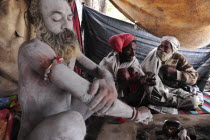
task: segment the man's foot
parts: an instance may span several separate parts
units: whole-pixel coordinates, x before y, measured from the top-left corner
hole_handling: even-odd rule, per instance
[[[151,105],[146,106],[150,109],[151,109],[152,112],[160,114],[178,114],[178,110],[175,108],[170,107],[166,107]]]

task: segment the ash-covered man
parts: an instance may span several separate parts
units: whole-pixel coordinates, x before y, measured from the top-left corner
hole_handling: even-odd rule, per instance
[[[151,121],[152,116],[149,110],[145,107],[139,108],[139,110],[132,108],[118,100],[116,100],[117,94],[112,76],[108,71],[102,69],[83,55],[79,50],[78,44],[76,40],[76,36],[72,30],[72,12],[66,0],[31,0],[31,4],[29,10],[30,19],[36,28],[37,38],[24,43],[20,48],[18,57],[19,75],[19,100],[22,111],[20,131],[18,137],[19,140],[56,140],[60,139],[71,140],[83,140],[86,132],[86,128],[83,120],[87,118],[94,112],[115,116],[120,116],[134,120],[138,122],[147,122]],[[80,76],[73,72],[75,61],[83,67],[83,69],[93,74],[99,80],[96,80],[91,84]]]
[[[142,70],[140,65],[136,57],[135,58],[136,48],[136,43],[135,38],[132,34],[128,33],[121,33],[123,34],[118,34],[113,36],[109,39],[109,43],[113,51],[108,54],[100,63],[99,65],[111,72],[116,82],[116,86],[118,90],[118,95],[123,98],[121,99],[130,105],[135,107],[139,105],[142,97],[144,93],[144,86],[151,86],[155,85],[155,78],[150,77],[146,76]]]
[[[150,52],[141,65],[144,72],[152,74],[151,73],[156,75],[156,83],[157,83],[155,87],[149,89],[152,91],[149,97],[151,104],[158,106],[150,106],[157,111],[160,109],[167,109],[161,112],[164,113],[173,113],[173,108],[194,109],[198,107],[198,105],[202,103],[202,98],[199,91],[197,91],[191,87],[191,91],[183,90],[187,85],[190,86],[196,84],[197,78],[198,78],[198,74],[192,66],[188,62],[185,57],[177,52],[180,46],[180,42],[176,38],[172,36],[163,36],[161,42],[161,44],[156,48]],[[160,106],[172,107],[171,110],[168,108],[156,107]]]

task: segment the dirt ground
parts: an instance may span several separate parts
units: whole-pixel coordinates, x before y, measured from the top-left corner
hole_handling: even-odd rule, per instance
[[[162,127],[164,123],[165,120],[177,120],[181,122],[181,126],[186,128],[188,130],[188,134],[191,136],[192,140],[194,139],[199,140],[210,140],[210,114],[194,115],[175,115],[155,114],[153,120],[154,121],[148,124],[150,125],[137,124],[128,120],[126,120],[126,122],[122,124],[109,124],[108,121],[113,118],[107,117],[97,117],[91,118],[92,120],[88,127],[88,133],[85,140],[164,140],[171,139],[165,136],[162,132]]]

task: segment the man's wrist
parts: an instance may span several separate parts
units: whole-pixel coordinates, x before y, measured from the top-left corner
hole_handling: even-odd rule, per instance
[[[182,76],[182,72],[178,70],[177,71],[177,80],[180,81],[181,81]]]
[[[138,119],[139,111],[134,107],[133,106],[133,110],[132,117],[129,119],[133,121],[138,121]]]
[[[135,107],[132,107],[133,110],[132,117],[128,119],[133,120],[134,120],[136,112],[137,111]]]

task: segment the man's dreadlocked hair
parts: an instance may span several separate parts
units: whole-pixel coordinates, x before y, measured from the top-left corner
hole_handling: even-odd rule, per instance
[[[76,34],[72,31],[70,31],[64,30],[64,32],[57,34],[55,34],[51,32],[45,27],[42,16],[39,9],[40,5],[40,0],[31,0],[30,3],[30,5],[28,11],[28,18],[31,23],[36,27],[36,32],[37,38],[43,41],[49,45],[55,52],[57,55],[61,56],[68,62],[69,59],[73,57],[78,56],[79,50],[77,38]],[[64,37],[65,33],[68,33],[71,37],[71,41],[65,44],[65,40],[64,41],[65,35]],[[63,42],[64,44],[62,44]]]
[[[37,27],[39,23],[40,22],[42,17],[41,18],[41,13],[39,11],[41,10],[39,8],[40,4],[40,0],[29,0],[29,7],[27,12],[29,21],[30,23],[35,25]]]

